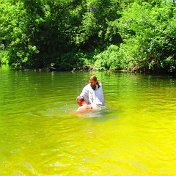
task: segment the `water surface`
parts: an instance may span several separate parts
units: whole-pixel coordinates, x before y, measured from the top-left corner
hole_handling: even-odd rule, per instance
[[[4,69],[0,69],[0,175],[5,176],[11,176],[32,175],[43,176],[90,175],[144,176],[173,176],[176,172],[176,79],[165,76],[151,76],[135,74],[118,73],[114,74],[110,73],[96,73],[97,77],[102,82],[105,96],[106,109],[100,112],[81,114],[76,114],[77,105],[75,99],[82,89],[87,83],[90,73],[50,72],[17,72]]]

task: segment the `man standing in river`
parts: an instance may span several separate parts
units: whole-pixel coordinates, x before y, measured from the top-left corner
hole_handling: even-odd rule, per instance
[[[84,87],[80,95],[81,96],[83,97],[86,103],[90,105],[93,109],[101,108],[104,104],[104,96],[102,86],[102,84],[98,81],[96,76],[91,76],[89,79],[89,84]]]

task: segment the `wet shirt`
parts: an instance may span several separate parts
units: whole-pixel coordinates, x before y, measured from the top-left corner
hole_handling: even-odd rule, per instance
[[[94,91],[92,88],[90,85],[91,84],[86,85],[83,89],[80,95],[81,96],[83,96],[86,103],[91,105],[92,107],[99,106],[103,106],[104,104],[104,96],[103,92],[102,85],[103,84],[99,83],[99,87],[97,87]]]

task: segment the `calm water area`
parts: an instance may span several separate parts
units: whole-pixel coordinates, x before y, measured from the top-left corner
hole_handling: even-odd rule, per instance
[[[0,176],[88,176],[174,176],[176,173],[176,79],[168,76],[156,76],[136,74],[118,73],[95,73],[103,85],[106,109],[99,112],[75,113],[77,106],[75,99],[80,93],[83,87],[87,84],[90,73],[50,72],[19,72],[10,70],[2,67],[0,70]]]

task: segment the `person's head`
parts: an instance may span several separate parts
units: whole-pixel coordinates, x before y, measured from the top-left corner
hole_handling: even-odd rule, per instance
[[[84,101],[84,97],[80,96],[79,95],[76,99],[78,105],[81,106],[83,105]]]
[[[98,81],[96,75],[95,77],[94,75],[90,77],[89,80],[90,86],[93,87],[91,88],[95,90],[97,85],[98,85],[99,88],[99,86]]]

